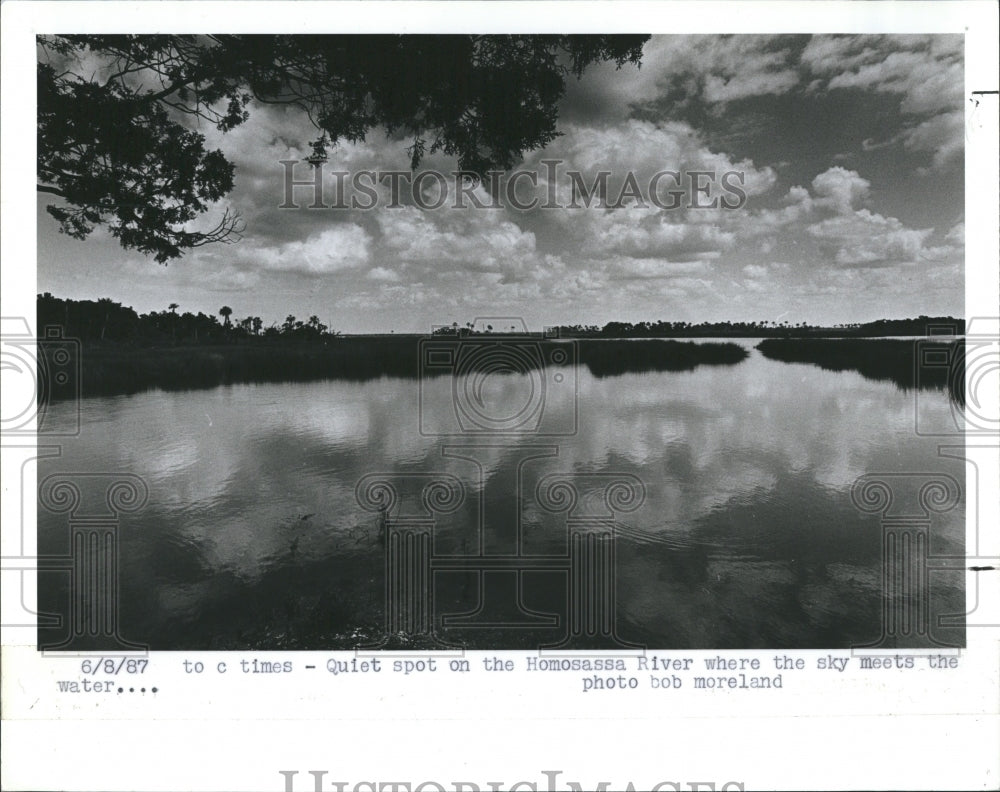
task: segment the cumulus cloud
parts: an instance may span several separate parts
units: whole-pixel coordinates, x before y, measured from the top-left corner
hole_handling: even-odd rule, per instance
[[[634,175],[645,205],[641,207],[577,209],[553,214],[550,219],[584,256],[624,257],[679,262],[716,258],[733,247],[736,238],[728,226],[727,210],[691,208],[694,203],[720,202],[722,196],[735,200],[735,194],[725,192],[722,181],[724,174],[740,174],[738,183],[749,199],[769,192],[778,178],[771,167],[757,167],[751,159],[737,159],[724,152],[713,151],[689,124],[678,122],[655,123],[631,119],[613,126],[597,127],[568,126],[566,134],[549,147],[530,156],[524,166],[539,169],[539,191],[544,194],[549,188],[546,169],[540,164],[542,159],[554,159],[565,163],[554,187],[559,203],[569,205],[575,196],[567,170],[577,170],[585,186],[593,185],[600,171],[609,172],[606,206],[614,204],[629,173]],[[677,191],[677,209],[662,209],[648,199],[655,192],[665,206],[673,203],[667,191]],[[692,188],[694,171],[707,175],[697,177],[700,186],[708,186],[709,195],[695,194]],[[667,170],[678,173],[678,181],[671,176],[655,178]]]
[[[282,272],[292,272],[314,276],[321,276],[363,266],[370,260],[372,239],[361,226],[354,223],[339,223],[332,225],[302,241],[295,240],[276,246],[260,248],[252,252],[253,261],[265,269]]]
[[[833,252],[835,264],[848,267],[873,267],[915,263],[923,250],[925,241],[933,233],[933,229],[913,229],[905,227],[898,219],[884,216],[864,209],[852,213],[827,219],[808,227],[807,232],[820,241],[822,247]]]
[[[934,228],[910,228],[899,219],[872,211],[866,204],[870,201],[870,182],[855,171],[834,166],[814,177],[809,189],[797,186],[791,188],[785,198],[783,207],[752,213],[746,217],[740,239],[783,233],[786,239],[794,243],[796,228],[803,228],[807,238],[816,242],[822,261],[840,268],[878,268],[912,264],[918,261],[948,258],[955,252],[954,247],[928,247]],[[752,279],[762,277],[764,273],[756,264],[743,268],[744,276]],[[959,234],[952,229],[947,239],[953,239]]]
[[[748,158],[736,159],[725,152],[713,151],[694,127],[682,121],[664,121],[657,123],[636,119],[627,119],[613,125],[596,127],[568,124],[563,129],[563,135],[543,150],[529,155],[524,165],[540,172],[540,185],[545,186],[548,172],[541,164],[542,159],[556,159],[566,163],[564,170],[573,169],[583,173],[589,184],[599,171],[610,171],[609,193],[616,195],[627,173],[634,173],[641,188],[645,190],[654,175],[664,170],[712,172],[719,178],[726,172],[737,171],[744,174],[743,187],[750,196],[767,192],[776,181],[776,174],[770,166],[758,167]],[[561,178],[558,184],[562,198],[569,198],[569,179]],[[662,191],[673,184],[666,179]]]
[[[775,36],[742,35],[733,37],[703,36],[666,37],[669,49],[655,60],[668,74],[688,76],[688,82],[699,84],[705,101],[716,103],[770,94],[782,94],[799,84],[800,78],[794,63],[793,51],[789,39]]]
[[[611,63],[591,67],[580,82],[569,82],[564,108],[568,118],[589,123],[620,119],[634,107],[657,101],[671,94],[719,105],[738,100],[761,96],[782,94],[794,89],[801,79],[795,60],[794,47],[789,37],[756,35],[723,36],[707,35],[658,35],[651,38],[644,47],[641,69],[629,66],[619,71]],[[624,71],[628,79],[621,79]]]
[[[962,111],[957,111],[941,113],[904,131],[901,136],[905,148],[912,151],[931,152],[933,167],[941,167],[949,161],[961,155],[964,150],[964,115]]]
[[[818,198],[817,203],[842,213],[848,211],[863,201],[869,194],[870,182],[854,171],[835,166],[817,175],[812,182],[813,193]]]
[[[381,249],[402,264],[425,265],[422,271],[460,268],[466,271],[497,274],[506,279],[515,280],[525,276],[537,263],[535,235],[521,228],[501,211],[468,209],[462,210],[425,211],[412,207],[380,211],[377,217]]]
[[[595,106],[616,108],[619,113],[632,108],[667,108],[672,112],[705,109],[709,114],[727,118],[723,135],[753,137],[753,130],[741,126],[764,123],[745,113],[726,114],[728,104],[742,100],[799,93],[813,98],[834,91],[851,90],[888,96],[906,120],[904,130],[880,141],[872,137],[868,142],[872,147],[904,144],[909,152],[930,152],[933,167],[940,168],[961,151],[962,137],[957,127],[962,115],[964,82],[963,41],[960,35],[911,35],[893,36],[865,35],[815,35],[805,41],[795,36],[655,36],[645,47],[643,66],[637,79],[624,92],[614,93],[613,72],[601,73],[595,84]],[[955,117],[941,117],[928,128],[920,128],[931,118],[947,114]],[[581,97],[575,104],[587,106]]]
[[[746,215],[743,223],[742,234],[748,236],[761,236],[812,220],[821,215],[833,213],[846,214],[864,203],[869,198],[870,182],[855,171],[838,166],[834,166],[814,176],[810,189],[797,185],[790,187],[779,207],[765,209]]]
[[[930,153],[933,168],[941,168],[963,151],[963,104],[964,74],[962,37],[958,35],[936,35],[932,36],[836,36],[814,37],[802,52],[802,62],[814,73],[822,77],[815,82],[828,90],[855,89],[899,96],[899,111],[909,119],[901,132],[881,142],[866,140],[863,144],[865,151],[900,143],[909,151]]]
[[[961,105],[962,65],[957,61],[940,61],[920,52],[904,51],[891,53],[877,62],[864,65],[852,71],[845,71],[833,76],[828,83],[828,88],[860,88],[882,92],[900,94],[902,98],[900,107],[903,112],[912,114],[935,112]]]
[[[945,110],[961,107],[963,86],[962,37],[957,35],[880,37],[860,35],[856,36],[814,36],[802,53],[802,62],[814,73],[827,78],[827,88],[856,88],[900,95],[902,112],[913,114],[932,114]]]
[[[610,211],[594,215],[585,226],[589,234],[587,244],[591,254],[620,254],[636,258],[655,256],[665,260],[686,260],[692,258],[715,258],[735,244],[734,233],[716,224],[675,221],[664,213],[628,211]]]
[[[280,317],[320,301],[345,315],[343,327],[424,329],[436,322],[506,311],[538,323],[660,318],[755,318],[800,309],[802,319],[845,321],[886,294],[909,294],[891,304],[897,314],[925,304],[926,283],[960,301],[964,226],[954,224],[958,193],[911,190],[921,166],[953,169],[963,150],[961,36],[655,36],[647,43],[641,69],[602,64],[571,81],[557,126],[561,135],[543,150],[527,153],[520,167],[538,174],[537,189],[522,179],[519,195],[545,198],[551,185],[562,206],[572,200],[571,169],[591,186],[600,171],[609,171],[607,198],[616,198],[629,172],[646,198],[652,176],[663,171],[707,172],[716,199],[722,173],[739,172],[748,203],[737,210],[691,209],[690,177],[660,179],[660,195],[679,189],[679,208],[594,203],[589,209],[519,212],[509,208],[426,211],[410,205],[387,210],[388,185],[377,185],[383,207],[376,210],[310,209],[311,187],[294,188],[302,210],[284,209],[284,160],[302,159],[315,132],[304,115],[286,107],[254,107],[250,122],[225,135],[203,128],[209,148],[222,148],[237,165],[236,188],[211,214],[231,205],[247,219],[247,233],[239,245],[201,248],[152,278],[127,277],[154,294],[149,304],[160,308],[167,290],[187,307],[207,291],[239,310]],[[372,129],[366,140],[332,148],[327,171],[410,170],[405,143]],[[39,236],[40,287],[70,293],[87,275],[81,267],[52,278],[59,266],[42,260],[73,260],[76,242],[54,234]],[[113,280],[124,254],[98,234],[86,243],[105,264],[92,271]],[[456,168],[453,158],[439,151],[421,165],[447,174]],[[828,121],[829,129],[817,129],[792,113],[804,110]],[[542,159],[561,162],[553,186]],[[334,200],[332,176],[323,185],[326,204]],[[873,168],[872,160],[886,156],[894,167]],[[313,171],[301,163],[294,177],[305,180]],[[487,205],[491,199],[481,185],[473,193]],[[247,297],[222,298],[235,290]]]

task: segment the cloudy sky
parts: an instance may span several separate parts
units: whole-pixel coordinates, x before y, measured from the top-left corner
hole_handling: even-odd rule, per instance
[[[82,243],[62,235],[43,209],[50,196],[38,201],[38,290],[79,299],[112,298],[145,313],[178,302],[183,310],[213,312],[228,304],[236,316],[261,315],[267,323],[314,314],[343,332],[389,331],[420,332],[439,324],[485,317],[522,317],[533,330],[555,323],[601,324],[613,320],[767,320],[829,324],[925,314],[963,315],[964,160],[963,42],[961,36],[657,36],[645,46],[641,67],[597,66],[570,83],[560,111],[559,138],[543,150],[529,153],[518,169],[538,172],[537,192],[524,181],[519,197],[546,196],[546,160],[561,160],[554,188],[561,204],[570,200],[568,170],[580,171],[588,184],[604,169],[614,197],[631,171],[644,195],[652,175],[662,170],[715,172],[712,197],[722,196],[718,182],[725,171],[741,172],[747,199],[741,208],[692,208],[660,209],[656,205],[520,211],[512,207],[422,210],[407,199],[401,208],[309,210],[307,190],[295,192],[302,209],[279,209],[284,190],[282,161],[306,157],[314,131],[299,113],[281,108],[256,108],[249,122],[224,136],[205,124],[209,146],[222,148],[237,167],[236,187],[223,204],[241,212],[248,225],[242,242],[197,249],[164,267],[97,232]],[[327,170],[408,170],[407,141],[388,139],[376,129],[363,144],[333,148]],[[456,162],[433,155],[419,168],[453,172]]]

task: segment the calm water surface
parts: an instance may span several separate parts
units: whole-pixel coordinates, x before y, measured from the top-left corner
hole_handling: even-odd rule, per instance
[[[65,444],[61,457],[39,462],[39,482],[54,473],[132,473],[148,486],[149,503],[120,522],[118,631],[123,638],[158,649],[343,648],[392,642],[422,646],[437,639],[484,649],[566,644],[574,647],[639,644],[657,648],[844,647],[877,640],[883,630],[880,517],[857,511],[849,493],[858,476],[871,473],[943,473],[964,482],[963,463],[937,456],[937,441],[914,432],[915,409],[930,421],[948,420],[952,407],[943,391],[908,391],[855,374],[767,360],[744,338],[751,357],[736,365],[703,366],[689,372],[595,377],[584,367],[561,369],[563,382],[549,381],[540,427],[557,435],[460,436],[456,406],[516,422],[519,406],[538,405],[531,374],[490,376],[479,394],[455,393],[447,376],[422,384],[415,380],[244,385],[189,392],[155,392],[82,401],[82,434]],[[413,525],[433,537],[422,561],[436,565],[427,583],[409,578],[410,593],[428,590],[433,637],[389,616],[398,591],[387,593],[387,531]],[[570,599],[581,574],[612,598],[613,615],[581,638]],[[613,521],[616,533],[613,572],[569,568],[574,536],[603,535]],[[963,555],[964,509],[961,505],[932,520],[931,555]],[[57,555],[70,553],[68,516],[39,508],[39,550]],[[933,574],[932,616],[964,611],[961,573]],[[57,571],[40,574],[39,601],[45,612],[67,615],[69,574]],[[642,482],[634,510],[609,512],[603,494],[609,481]],[[383,514],[359,504],[357,487],[385,479],[399,496]],[[523,568],[481,568],[461,558],[521,555]],[[79,480],[86,498],[101,500],[108,480],[95,476]],[[561,507],[555,481],[568,482],[577,497],[570,511]],[[443,502],[420,499],[435,478],[447,484]],[[936,638],[961,645],[962,630],[935,628]],[[56,404],[51,420],[71,422],[73,405]],[[65,629],[42,630],[41,643],[59,641]]]

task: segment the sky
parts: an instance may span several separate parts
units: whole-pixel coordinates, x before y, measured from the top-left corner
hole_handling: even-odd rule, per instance
[[[561,135],[543,149],[529,152],[514,170],[537,173],[537,190],[523,177],[517,193],[521,202],[548,196],[553,160],[559,162],[550,185],[561,207],[572,202],[571,170],[589,186],[601,170],[610,172],[607,200],[573,208],[520,210],[502,199],[500,208],[453,208],[421,209],[404,188],[400,207],[389,208],[389,185],[379,185],[379,207],[310,209],[312,190],[295,188],[296,209],[279,207],[285,199],[285,160],[304,160],[316,133],[303,115],[287,107],[253,107],[249,122],[224,135],[207,123],[199,127],[210,148],[221,148],[236,166],[236,187],[202,222],[209,228],[228,206],[242,214],[247,228],[238,244],[201,247],[166,265],[121,247],[103,230],[80,242],[63,235],[44,209],[52,196],[38,196],[38,291],[76,299],[109,297],[142,313],[180,303],[180,310],[216,314],[222,305],[232,306],[234,318],[261,316],[266,324],[314,314],[340,332],[423,332],[451,322],[507,325],[603,324],[609,321],[769,321],[828,325],[921,315],[964,315],[964,81],[962,36],[655,36],[645,45],[641,66],[592,65],[579,81],[569,76],[557,127]],[[409,171],[408,143],[372,129],[362,144],[342,143],[331,149],[326,171]],[[665,191],[679,188],[668,175],[656,183],[663,208],[649,200],[649,182],[661,171],[677,171],[686,190],[675,208]],[[418,168],[450,174],[457,166],[452,158],[432,154]],[[641,197],[612,204],[632,173]],[[742,190],[746,200],[722,186],[722,175],[732,172]],[[438,195],[434,179],[424,179],[425,206]],[[323,196],[330,205],[336,196],[330,175]],[[295,179],[310,178],[310,165],[296,168]],[[482,185],[473,194],[488,205],[491,198]],[[691,192],[694,177],[708,192]]]

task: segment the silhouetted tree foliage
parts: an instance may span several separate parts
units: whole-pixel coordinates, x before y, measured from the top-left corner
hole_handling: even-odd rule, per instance
[[[164,263],[199,245],[237,240],[243,227],[239,216],[228,211],[211,231],[191,231],[190,223],[233,188],[234,167],[220,150],[207,151],[203,135],[189,127],[193,121],[206,120],[225,133],[247,121],[254,102],[300,107],[320,133],[313,143],[313,162],[322,162],[339,140],[361,141],[374,126],[406,139],[414,169],[426,153],[441,152],[457,157],[460,169],[480,176],[492,168],[511,168],[526,151],[543,146],[556,137],[557,106],[569,75],[579,76],[593,62],[638,63],[646,35],[535,36],[415,35],[301,36],[279,35],[44,35],[38,37],[38,190],[63,200],[46,208],[65,232],[81,240],[103,223],[125,248],[134,248]]]
[[[224,318],[222,323],[214,316],[203,313],[177,313],[178,303],[170,303],[167,310],[141,314],[108,298],[102,298],[96,301],[60,299],[47,292],[37,296],[37,326],[42,334],[45,327],[59,327],[65,336],[85,342],[101,342],[143,346],[171,344],[204,345],[258,342],[266,339],[282,342],[313,342],[334,339],[340,335],[314,316],[307,322],[296,321],[294,317],[279,328],[273,327],[265,329],[261,317],[249,316],[237,322],[231,322],[232,309],[225,305],[218,313]]]
[[[931,317],[923,315],[916,318],[890,320],[884,319],[866,323],[842,324],[831,327],[811,325],[802,321],[792,326],[789,322],[761,321],[730,321],[693,323],[664,321],[631,323],[614,321],[601,327],[594,325],[563,325],[553,329],[561,337],[646,338],[683,337],[689,338],[710,337],[773,337],[782,338],[835,337],[925,336],[936,328],[961,336],[965,331],[965,319],[948,316]]]
[[[106,297],[95,301],[62,299],[45,292],[37,297],[37,328],[41,339],[48,328],[59,327],[64,337],[80,341],[83,395],[135,392],[150,387],[175,388],[206,387],[235,382],[302,381],[327,378],[366,380],[381,377],[446,376],[455,370],[449,366],[421,367],[423,336],[414,335],[341,337],[314,315],[304,322],[289,314],[283,323],[265,328],[260,317],[249,316],[225,326],[213,315],[175,312],[179,305],[171,302],[165,310],[141,314]],[[958,319],[921,317],[907,320],[888,320],[836,329],[826,328],[827,339],[815,335],[825,328],[779,326],[780,337],[762,342],[756,347],[767,357],[788,362],[807,362],[834,370],[853,369],[872,379],[891,380],[903,388],[948,388],[956,401],[964,400],[964,343],[960,340],[925,338],[919,341],[876,338],[829,338],[846,330],[858,334],[865,328],[875,328],[870,336],[888,335],[887,326],[905,335],[925,335],[932,326],[950,324],[964,334],[964,322]],[[680,323],[609,323],[605,328],[576,326],[580,340],[567,345],[564,339],[536,335],[526,348],[517,326],[504,326],[495,332],[487,323],[478,331],[474,322],[454,323],[436,332],[457,344],[483,342],[520,344],[517,359],[531,366],[546,366],[556,345],[567,351],[559,365],[583,364],[596,377],[610,377],[635,372],[691,370],[700,365],[736,365],[748,356],[744,347],[731,343],[689,343],[650,338],[617,343],[604,333],[676,329],[679,334],[705,335],[713,325]],[[936,356],[924,361],[921,348],[946,352],[944,364]],[[52,399],[73,397],[73,389],[48,392]],[[480,364],[491,369],[496,360],[486,354]],[[717,325],[731,333],[744,323]]]
[[[577,324],[556,326],[549,329],[548,334],[564,338],[685,338],[774,337],[779,338],[838,337],[925,336],[935,331],[958,335],[965,334],[965,319],[948,316],[931,317],[923,315],[916,318],[888,320],[884,319],[866,323],[840,324],[832,327],[812,325],[802,321],[792,326],[789,322],[763,321],[729,321],[690,323],[685,321],[642,321],[637,323],[613,321],[602,326]],[[471,321],[462,326],[457,322],[434,329],[434,335],[463,337],[473,335],[518,335],[516,327],[505,327],[495,331],[491,325],[478,328]]]

